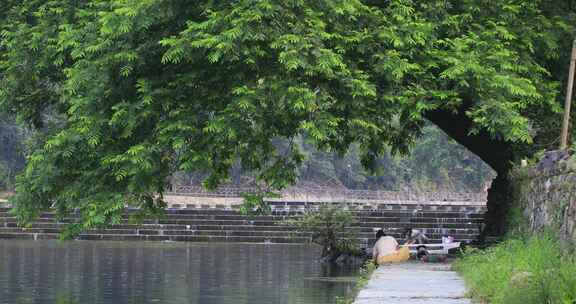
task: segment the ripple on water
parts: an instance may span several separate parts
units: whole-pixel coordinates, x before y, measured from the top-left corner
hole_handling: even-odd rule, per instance
[[[354,284],[350,276],[356,275],[357,269],[327,268],[317,262],[318,248],[301,245],[229,244],[171,243],[138,243],[77,241],[64,243],[52,241],[9,241],[1,240],[0,245],[0,304],[137,304],[154,303],[177,304],[258,304],[262,303],[295,304],[323,304],[334,303],[335,296],[345,296]],[[343,277],[340,279],[329,279],[333,277]]]

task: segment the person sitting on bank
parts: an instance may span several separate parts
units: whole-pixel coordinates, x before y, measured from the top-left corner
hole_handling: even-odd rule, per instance
[[[405,237],[406,239],[405,244],[407,245],[420,244],[424,244],[428,243],[429,239],[422,231],[416,229],[408,228],[407,228],[405,232]]]
[[[427,248],[425,244],[428,243],[429,239],[422,231],[410,228],[407,228],[404,235],[406,239],[405,245],[419,245],[416,249],[416,255],[417,259],[421,261],[425,261],[428,257],[428,252]]]
[[[376,264],[381,265],[386,263],[401,262],[406,261],[410,258],[409,252],[409,248],[405,246],[400,246],[394,237],[386,235],[386,233],[380,228],[376,233],[376,237],[377,241],[374,245],[373,252],[373,258]]]

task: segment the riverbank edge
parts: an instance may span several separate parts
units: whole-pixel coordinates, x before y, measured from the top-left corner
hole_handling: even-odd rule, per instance
[[[335,304],[353,304],[355,301],[359,293],[368,283],[371,278],[373,273],[378,267],[372,259],[366,261],[360,270],[360,275],[354,287],[353,292],[349,296],[345,297],[340,297],[336,298]]]

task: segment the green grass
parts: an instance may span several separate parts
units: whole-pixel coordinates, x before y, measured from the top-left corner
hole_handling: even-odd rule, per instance
[[[479,303],[501,304],[513,304],[517,303],[528,304],[576,304],[576,260],[574,256],[567,253],[562,253],[559,242],[552,237],[541,235],[525,239],[517,238],[510,239],[486,250],[470,250],[460,259],[455,262],[455,268],[465,279],[471,297]]]

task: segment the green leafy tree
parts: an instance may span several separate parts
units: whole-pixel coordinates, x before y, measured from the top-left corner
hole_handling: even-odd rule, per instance
[[[335,262],[342,254],[359,255],[357,244],[351,236],[350,228],[356,221],[352,213],[337,205],[321,205],[318,210],[308,210],[300,217],[287,221],[286,224],[292,227],[295,232],[310,234],[312,243],[322,246],[321,257],[327,261],[331,262]]]
[[[65,123],[50,130],[28,159],[27,168],[18,178],[15,213],[25,223],[53,204],[61,216],[77,210],[81,220],[73,225],[71,232],[119,221],[126,203],[151,212],[163,208],[161,193],[167,188],[169,178],[174,171],[200,171],[208,175],[203,184],[211,188],[228,179],[231,168],[240,160],[242,168],[275,190],[293,183],[303,156],[293,140],[305,133],[319,149],[345,153],[352,143],[357,143],[363,165],[370,169],[387,149],[405,152],[420,134],[427,118],[482,158],[500,174],[494,192],[506,193],[506,176],[512,159],[530,152],[530,144],[546,132],[542,130],[559,112],[557,96],[567,49],[573,34],[574,6],[571,1],[412,1],[329,0],[307,1],[247,0],[225,1],[129,0],[93,1],[31,0],[2,2],[0,57],[0,106],[36,126],[44,125],[43,113],[54,110]],[[490,209],[496,221],[501,221],[506,199],[492,195]],[[274,139],[284,139],[289,143],[283,150],[274,145]]]

